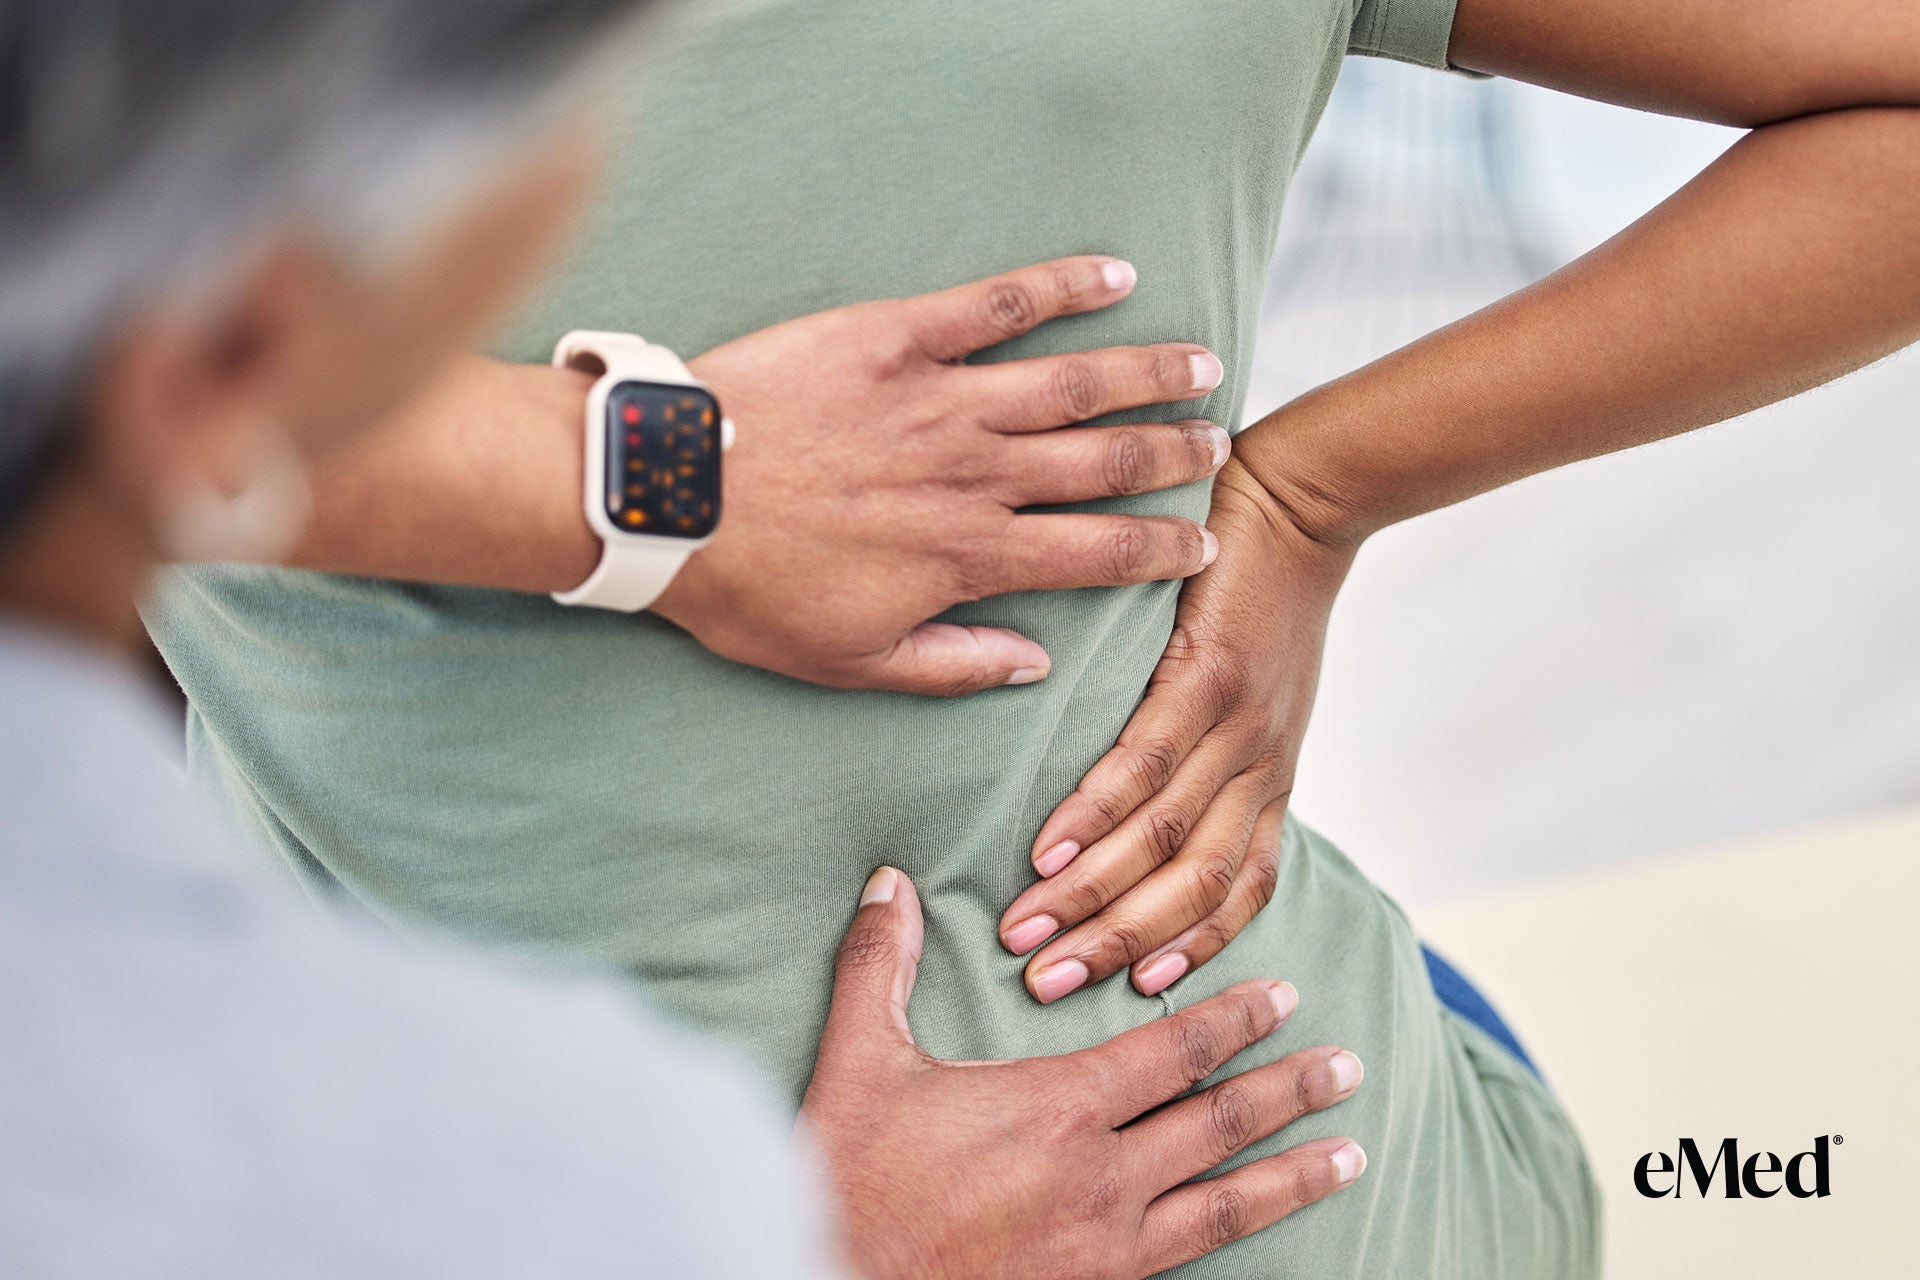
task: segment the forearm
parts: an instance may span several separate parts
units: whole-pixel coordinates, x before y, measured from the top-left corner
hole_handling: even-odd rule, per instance
[[[569,589],[584,580],[596,562],[600,545],[581,514],[582,413],[590,377],[576,371],[464,356],[391,426],[325,463],[314,475],[314,518],[288,564],[329,572],[541,592]]]
[[[1552,467],[1692,430],[1807,389],[1920,339],[1920,110],[1890,108],[1833,112],[1757,129],[1675,196],[1612,241],[1535,285],[1294,401],[1241,435],[1234,452],[1309,535],[1352,544],[1381,527]]]

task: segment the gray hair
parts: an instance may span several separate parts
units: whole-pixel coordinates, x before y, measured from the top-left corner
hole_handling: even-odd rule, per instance
[[[294,226],[355,253],[373,253],[419,227],[552,98],[563,68],[633,0],[0,0],[0,522],[19,511],[53,457],[83,378],[119,316],[142,299],[220,286],[217,275],[255,236]]]

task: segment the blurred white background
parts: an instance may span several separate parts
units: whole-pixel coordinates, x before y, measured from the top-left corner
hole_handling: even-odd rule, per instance
[[[1909,353],[1788,404],[1682,439],[1547,475],[1386,532],[1364,550],[1335,616],[1323,686],[1295,794],[1295,811],[1339,842],[1394,894],[1420,903],[1920,798],[1920,432],[1920,360]],[[1503,293],[1606,238],[1675,189],[1737,138],[1734,131],[1603,107],[1504,82],[1473,82],[1370,59],[1351,60],[1294,191],[1273,272],[1248,418]]]

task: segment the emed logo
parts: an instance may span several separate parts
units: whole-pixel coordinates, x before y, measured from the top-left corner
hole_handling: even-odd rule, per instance
[[[1646,1198],[1684,1198],[1684,1188],[1690,1180],[1703,1199],[1713,1195],[1716,1179],[1723,1198],[1769,1198],[1783,1191],[1798,1199],[1830,1196],[1830,1149],[1845,1142],[1839,1134],[1817,1136],[1812,1149],[1783,1161],[1776,1153],[1761,1151],[1741,1160],[1736,1138],[1725,1138],[1719,1145],[1710,1164],[1693,1138],[1680,1138],[1675,1157],[1658,1151],[1641,1156],[1635,1167],[1634,1180],[1636,1191]]]

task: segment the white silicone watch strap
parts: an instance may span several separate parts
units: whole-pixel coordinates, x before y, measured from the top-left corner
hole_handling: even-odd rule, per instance
[[[570,591],[553,593],[553,599],[562,604],[636,613],[655,602],[702,541],[642,535],[604,536],[600,562],[584,582]],[[552,362],[560,366],[602,366],[608,379],[696,385],[697,381],[675,352],[634,335],[599,331],[573,331],[560,340]],[[590,511],[601,499],[596,460],[604,457],[604,422],[592,420],[600,415],[590,413],[587,425],[588,486],[585,500]],[[731,443],[731,423],[722,421],[722,449]]]

